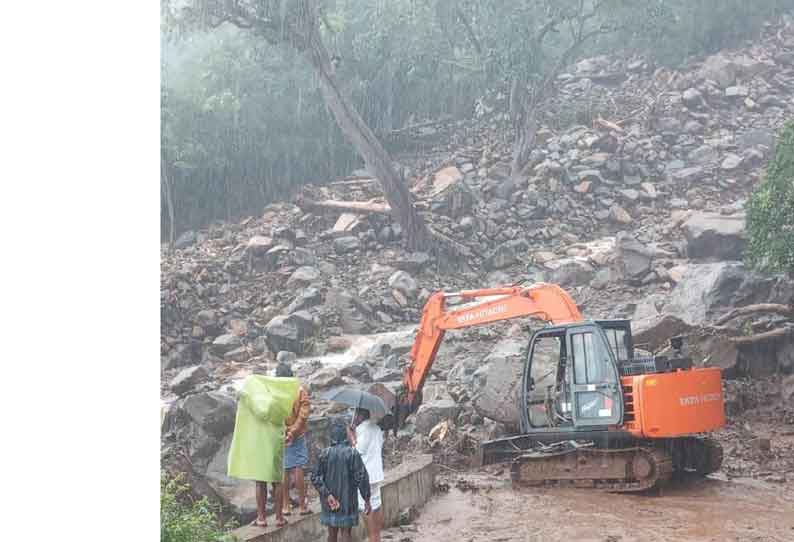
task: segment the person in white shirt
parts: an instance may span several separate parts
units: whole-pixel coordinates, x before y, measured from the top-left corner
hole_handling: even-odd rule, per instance
[[[354,446],[361,456],[368,473],[370,485],[370,499],[371,513],[363,517],[367,529],[369,542],[381,542],[380,534],[384,521],[381,499],[381,485],[384,479],[383,460],[382,455],[384,439],[383,432],[377,424],[371,420],[369,411],[364,409],[356,409],[351,425],[355,428],[355,434],[351,432],[350,437]],[[365,508],[365,504],[359,493],[359,510],[363,512]]]

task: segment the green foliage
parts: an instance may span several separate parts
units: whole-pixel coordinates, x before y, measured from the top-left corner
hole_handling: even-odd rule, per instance
[[[181,483],[179,478],[174,478],[162,472],[161,477],[161,495],[160,508],[161,542],[214,542],[231,540],[223,531],[231,527],[220,523],[206,498],[196,502],[190,502],[188,497],[189,489]]]
[[[747,222],[749,237],[747,256],[750,264],[764,270],[794,272],[794,121],[789,121],[780,134],[774,158],[767,170],[765,178],[752,195],[747,205]]]
[[[722,48],[736,46],[740,41],[757,35],[765,21],[792,9],[792,0],[644,0],[641,11],[634,10],[634,15],[612,43],[620,42],[630,50],[635,50],[666,64],[678,64],[691,55],[711,54]]]

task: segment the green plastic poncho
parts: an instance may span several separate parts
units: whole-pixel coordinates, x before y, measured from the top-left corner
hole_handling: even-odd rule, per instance
[[[281,482],[283,475],[283,457],[285,422],[292,410],[292,406],[298,396],[299,382],[297,378],[270,377],[258,375],[252,375],[246,380],[239,398],[234,432],[228,458],[228,477],[266,482]]]

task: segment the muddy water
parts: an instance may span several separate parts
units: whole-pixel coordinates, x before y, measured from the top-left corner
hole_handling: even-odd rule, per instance
[[[504,481],[480,479],[474,482],[479,489],[462,491],[454,487],[454,479],[448,493],[439,495],[425,507],[417,521],[408,528],[391,530],[383,539],[392,541],[453,542],[547,542],[710,541],[794,542],[794,486],[777,486],[754,482],[707,480],[676,482],[658,495],[610,494],[568,489],[523,489],[515,492]]]

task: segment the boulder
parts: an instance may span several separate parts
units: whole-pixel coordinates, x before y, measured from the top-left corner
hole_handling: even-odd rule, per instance
[[[454,421],[460,411],[460,407],[453,401],[449,399],[440,399],[422,404],[416,412],[414,423],[417,432],[423,435],[427,435],[432,428],[440,422],[449,419]]]
[[[423,270],[431,262],[431,256],[424,252],[412,252],[414,253],[402,254],[393,260],[391,264],[394,268],[405,271],[409,273],[417,273]]]
[[[518,426],[520,419],[520,413],[518,409],[520,401],[520,388],[525,357],[526,340],[503,339],[494,348],[483,360],[472,376],[472,384],[476,395],[473,405],[479,415],[512,426]]]
[[[410,274],[405,271],[400,270],[392,274],[388,280],[388,283],[390,287],[404,294],[408,299],[414,299],[418,292],[418,285],[415,279]]]
[[[705,79],[715,81],[721,88],[727,88],[735,83],[737,74],[737,68],[735,64],[723,55],[717,54],[709,57],[705,60],[700,70],[700,76]]]
[[[249,240],[246,246],[246,251],[253,256],[264,256],[274,245],[274,241],[271,237],[265,236],[252,236]]]
[[[686,238],[686,250],[689,258],[711,258],[727,260],[741,260],[747,241],[745,230],[745,218],[744,214],[730,215],[723,215],[718,213],[702,212],[693,212],[682,225]]]
[[[317,261],[313,251],[302,247],[296,247],[290,254],[290,258],[293,264],[299,266],[314,266]]]
[[[689,159],[696,164],[703,165],[714,163],[719,159],[719,154],[716,148],[710,145],[701,145],[689,153]]]
[[[614,222],[626,225],[632,223],[632,217],[625,209],[618,205],[612,205],[609,210],[609,219]]]
[[[161,356],[161,369],[167,370],[185,366],[199,364],[202,360],[202,342],[194,340],[186,344],[178,344],[163,356]]]
[[[365,362],[355,361],[347,364],[340,369],[340,375],[349,377],[365,383],[372,382],[372,378],[369,367]]]
[[[720,166],[723,171],[731,171],[735,170],[741,166],[743,162],[743,158],[742,157],[732,153],[728,153],[724,158]]]
[[[666,345],[671,338],[688,333],[693,327],[676,316],[667,314],[657,316],[653,316],[638,320],[632,320],[632,332],[633,340],[635,345],[649,351],[656,351]]]
[[[762,276],[747,270],[741,262],[717,262],[716,263],[688,264],[684,270],[680,281],[670,294],[664,312],[670,314],[674,314],[690,325],[696,325],[711,322],[732,308],[757,303],[780,303],[787,304],[794,300],[794,283],[783,276]]]
[[[296,269],[292,274],[287,281],[287,285],[305,286],[320,279],[321,273],[317,268],[309,266],[303,266]]]
[[[692,107],[697,107],[703,104],[703,100],[702,93],[698,89],[694,88],[689,88],[682,93],[682,99],[687,106]]]
[[[242,344],[241,338],[237,335],[233,333],[220,335],[212,341],[212,349],[216,354],[221,355],[225,354],[227,352],[240,347]]]
[[[652,252],[644,245],[631,236],[625,233],[622,233],[617,236],[616,243],[616,264],[619,271],[624,277],[632,281],[636,281],[640,280],[650,271],[653,258]]]
[[[789,375],[782,380],[781,385],[781,397],[784,403],[790,405],[794,403],[794,375]]]
[[[218,392],[204,392],[190,395],[180,402],[176,410],[177,415],[183,418],[185,423],[178,428],[187,432],[189,438],[191,461],[200,467],[205,466],[220,447],[223,439],[233,433],[236,413],[236,401],[231,396]]]
[[[345,236],[334,239],[333,244],[334,249],[337,254],[341,255],[350,253],[355,251],[360,248],[360,243],[357,237],[351,236]]]
[[[307,309],[321,305],[323,301],[322,293],[317,288],[311,287],[300,289],[298,294],[288,306],[286,310],[286,314],[291,314],[298,311]]]
[[[171,381],[169,386],[171,390],[178,395],[181,395],[190,390],[200,383],[207,379],[209,375],[206,369],[203,366],[199,365],[198,366],[188,367],[180,371]]]
[[[544,265],[550,270],[547,274],[547,281],[566,286],[582,285],[587,283],[595,276],[595,270],[586,260],[579,258],[565,258],[549,262]]]
[[[271,352],[278,352],[282,350],[286,350],[300,354],[305,352],[307,348],[306,341],[313,333],[312,316],[305,311],[298,311],[288,315],[280,315],[273,318],[264,328],[267,344]]]
[[[374,312],[366,303],[353,294],[345,290],[337,289],[330,289],[326,295],[326,306],[330,308],[339,315],[340,320],[340,324],[344,333],[357,334],[361,334],[366,333],[371,330],[371,324]]]
[[[702,179],[705,174],[704,168],[697,166],[674,170],[671,174],[672,178],[677,181],[688,182],[693,182]]]
[[[312,374],[307,380],[310,391],[320,390],[344,384],[344,381],[341,377],[340,373],[337,369],[330,367],[324,367]]]
[[[498,269],[503,269],[521,261],[523,256],[529,248],[528,243],[523,239],[515,239],[506,242],[498,246],[486,259],[485,264],[487,268],[491,270]]]

